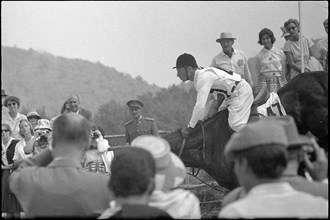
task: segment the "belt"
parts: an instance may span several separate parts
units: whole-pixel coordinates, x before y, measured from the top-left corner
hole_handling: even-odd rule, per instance
[[[211,88],[210,93],[214,93],[212,92],[216,91],[220,92],[226,95],[228,99],[229,97],[230,99],[230,95],[228,95],[227,91],[226,91],[222,89],[212,89]],[[235,81],[235,83],[231,90],[231,93],[233,93],[233,92],[237,86],[241,81]]]
[[[235,90],[236,86],[242,81],[235,81],[235,83],[231,90],[231,93]]]

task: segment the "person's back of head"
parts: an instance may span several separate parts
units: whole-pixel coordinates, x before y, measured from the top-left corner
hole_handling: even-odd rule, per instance
[[[156,167],[154,159],[152,155],[147,151],[143,149],[139,148],[127,147],[122,147],[116,154],[112,162],[111,167],[111,177],[108,186],[111,192],[117,197],[126,198],[132,196],[150,195],[154,189],[154,180],[156,172]]]
[[[284,129],[279,125],[260,120],[259,121],[248,124],[232,136],[225,148],[225,154],[231,158],[239,161],[246,160],[248,165],[251,169],[256,177],[263,179],[275,179],[279,177],[287,166],[287,161],[288,153],[286,148],[288,144]]]
[[[52,146],[55,150],[57,145],[74,145],[81,146],[81,149],[84,149],[84,147],[89,146],[90,137],[91,129],[89,122],[82,116],[78,114],[71,113],[67,113],[59,116],[54,122],[53,126],[52,141]]]

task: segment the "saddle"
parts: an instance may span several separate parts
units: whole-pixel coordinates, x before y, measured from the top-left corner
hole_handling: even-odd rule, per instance
[[[258,114],[257,108],[262,105],[266,103],[270,96],[270,94],[266,88],[267,87],[263,87],[262,89],[257,95],[254,99],[253,103],[252,103],[250,116],[248,122],[253,122],[259,120],[260,117],[264,117],[265,116],[259,113]]]

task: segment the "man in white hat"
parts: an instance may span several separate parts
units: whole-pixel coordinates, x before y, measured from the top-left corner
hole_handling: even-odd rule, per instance
[[[213,67],[220,68],[228,71],[232,71],[239,74],[240,74],[252,87],[253,83],[251,75],[248,65],[247,61],[246,56],[243,51],[237,50],[233,48],[234,40],[237,38],[233,37],[233,36],[231,32],[224,32],[219,36],[221,37],[216,40],[216,42],[220,43],[221,47],[222,47],[222,51],[214,57],[213,58],[210,66]]]

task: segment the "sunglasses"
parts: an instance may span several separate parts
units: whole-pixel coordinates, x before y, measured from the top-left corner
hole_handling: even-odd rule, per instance
[[[7,106],[14,106],[18,104],[14,102],[12,103],[8,103]]]
[[[9,130],[7,129],[3,129],[2,132],[9,132]]]
[[[31,116],[33,117],[28,117],[29,121],[31,119],[37,119],[38,121],[39,117]]]
[[[287,28],[288,31],[293,30],[295,30],[297,28],[295,27],[296,26]]]

